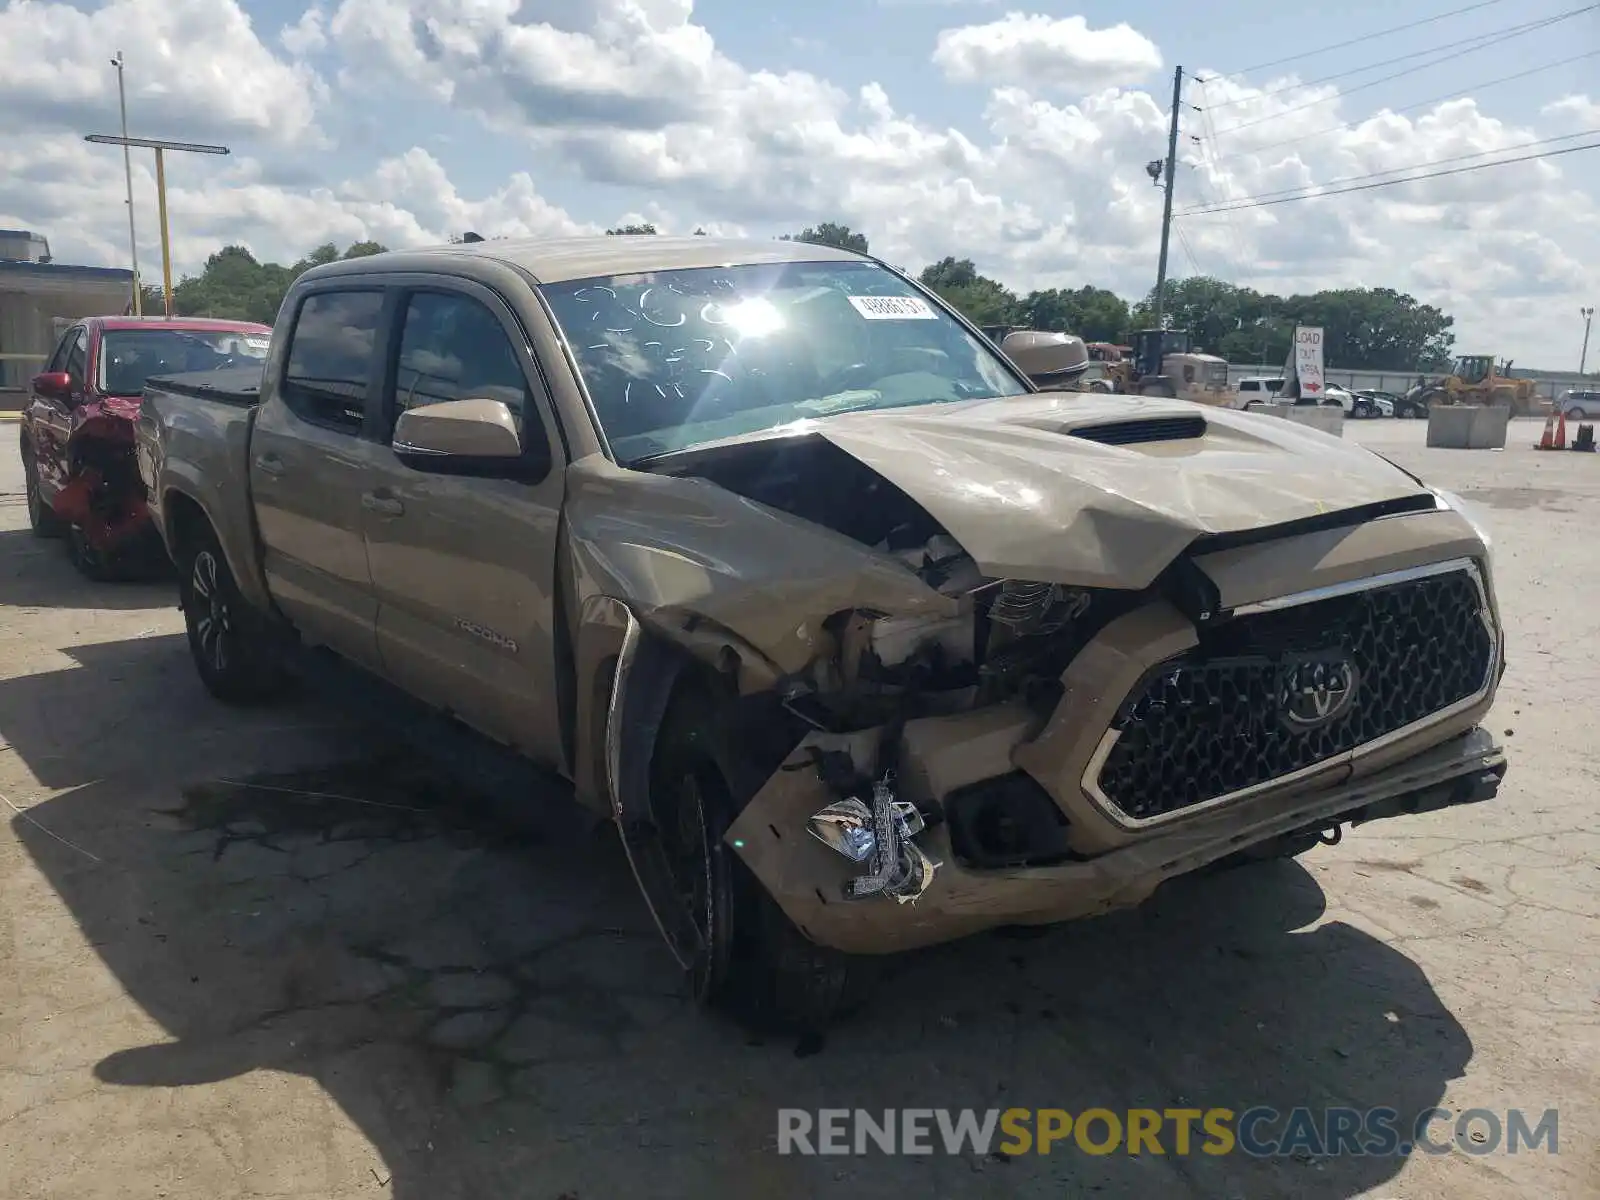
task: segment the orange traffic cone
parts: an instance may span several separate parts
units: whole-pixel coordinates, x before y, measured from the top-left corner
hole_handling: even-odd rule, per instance
[[[1566,414],[1564,410],[1560,413],[1555,436],[1554,449],[1562,450],[1567,448],[1566,419]]]
[[[1553,442],[1555,429],[1556,415],[1553,410],[1548,416],[1541,437],[1535,448],[1539,450],[1550,450],[1554,448]]]

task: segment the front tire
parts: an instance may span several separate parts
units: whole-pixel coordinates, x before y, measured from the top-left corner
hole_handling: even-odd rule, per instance
[[[215,698],[229,704],[249,704],[270,698],[281,692],[287,678],[265,622],[244,600],[214,534],[208,529],[185,546],[180,562],[180,605],[184,615],[190,650],[203,684]]]
[[[1575,407],[1567,411],[1567,417],[1572,420],[1581,422],[1587,418],[1586,409]]]
[[[714,705],[693,685],[675,698],[660,731],[651,766],[651,809],[683,905],[700,933],[701,949],[687,971],[695,1000],[760,1030],[816,1032],[861,1003],[869,978],[865,961],[812,943],[793,925],[723,838],[749,796],[740,797],[725,741],[719,735]]]
[[[125,578],[126,572],[123,562],[117,554],[111,551],[96,548],[90,544],[87,534],[80,525],[71,525],[68,531],[68,542],[73,565],[83,577],[93,582],[114,582]]]
[[[46,539],[59,538],[65,530],[64,523],[51,507],[43,501],[38,478],[37,467],[30,445],[24,444],[22,453],[25,481],[25,496],[31,532],[35,538]]]

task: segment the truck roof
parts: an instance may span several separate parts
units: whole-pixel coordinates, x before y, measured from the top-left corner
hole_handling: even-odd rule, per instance
[[[541,283],[554,283],[600,276],[623,275],[660,270],[792,262],[839,261],[866,261],[862,255],[835,247],[774,239],[747,239],[643,234],[545,238],[510,238],[398,251],[324,265],[313,269],[317,276],[364,272],[375,259],[382,259],[386,269],[400,270],[436,268],[440,256],[459,256],[502,261],[524,270]]]

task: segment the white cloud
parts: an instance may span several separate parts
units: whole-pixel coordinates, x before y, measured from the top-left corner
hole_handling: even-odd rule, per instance
[[[1016,287],[1103,285],[1135,298],[1154,282],[1161,198],[1143,168],[1164,151],[1166,96],[1157,48],[1136,30],[1016,14],[948,31],[926,50],[952,76],[993,84],[963,131],[930,122],[875,82],[848,89],[825,77],[734,61],[682,0],[318,0],[264,47],[231,0],[118,0],[91,16],[38,0],[13,0],[0,16],[0,67],[18,43],[53,45],[64,81],[20,117],[41,136],[0,143],[0,222],[40,229],[88,261],[121,261],[120,157],[44,133],[71,125],[82,105],[115,115],[114,72],[81,52],[84,44],[124,45],[138,126],[161,100],[135,59],[181,43],[229,66],[230,88],[170,71],[171,112],[251,133],[255,149],[231,162],[172,165],[177,265],[192,270],[221,241],[243,241],[264,255],[291,259],[322,240],[415,244],[457,233],[563,232],[647,219],[665,230],[770,235],[833,219],[867,232],[875,253],[912,269],[951,253]],[[1456,314],[1462,341],[1528,360],[1560,361],[1545,314],[1581,292],[1584,265],[1600,254],[1600,210],[1566,158],[1274,206],[1256,202],[1275,192],[1431,163],[1463,167],[1595,119],[1584,96],[1551,104],[1536,122],[1508,122],[1474,99],[1370,116],[1328,84],[1308,89],[1289,76],[1257,88],[1202,71],[1185,110],[1177,209],[1246,203],[1236,212],[1181,216],[1173,271],[1199,270],[1284,294],[1332,286],[1395,286]],[[358,113],[386,122],[393,105],[422,97],[453,121],[457,143],[492,140],[498,154],[609,200],[574,217],[548,201],[525,173],[463,193],[434,156],[416,147],[378,161],[349,133],[335,155],[294,153],[318,127]],[[22,94],[31,62],[0,78],[0,103]],[[331,95],[305,60],[310,55],[337,81]],[[180,122],[166,132],[205,136]],[[434,127],[414,140],[439,145]],[[1154,93],[1120,85],[1143,78]]]
[[[125,54],[130,133],[191,140],[216,140],[243,133],[290,145],[315,135],[315,110],[326,89],[314,72],[278,58],[260,42],[236,0],[115,0],[90,12],[46,0],[11,0],[0,12],[0,105],[10,134],[19,129],[116,132],[119,120],[116,72],[108,59],[119,49]]]
[[[219,170],[199,161],[175,161],[168,171],[168,205],[175,270],[194,271],[222,244],[244,244],[261,259],[292,261],[320,243],[376,240],[392,247],[438,244],[470,228],[486,235],[557,236],[598,232],[601,226],[579,221],[541,197],[530,175],[518,172],[492,192],[475,198],[462,195],[433,156],[415,147],[359,176],[312,187],[287,187],[267,182],[260,162],[242,158]],[[0,142],[0,226],[46,231],[60,261],[69,249],[75,260],[120,265],[127,263],[121,161],[71,141],[36,136]],[[141,271],[147,281],[158,278],[160,248],[153,201],[155,183],[147,167],[135,161],[135,178]]]
[[[932,60],[953,80],[1045,88],[1083,95],[1109,87],[1141,82],[1160,67],[1163,60],[1155,44],[1125,23],[1103,29],[1091,29],[1083,16],[1056,17],[1012,12],[994,22],[945,30],[939,34]]]
[[[1545,105],[1541,111],[1544,115],[1556,118],[1567,124],[1592,130],[1600,126],[1600,102],[1585,95],[1569,95]]]
[[[304,11],[296,22],[280,30],[279,41],[296,59],[324,50],[328,43],[326,31],[326,15],[320,7],[313,7]]]

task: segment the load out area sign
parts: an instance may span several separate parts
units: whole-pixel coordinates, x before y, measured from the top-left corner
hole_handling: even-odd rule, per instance
[[[1287,368],[1298,385],[1297,394],[1319,399],[1324,393],[1323,333],[1322,327],[1296,327]]]

